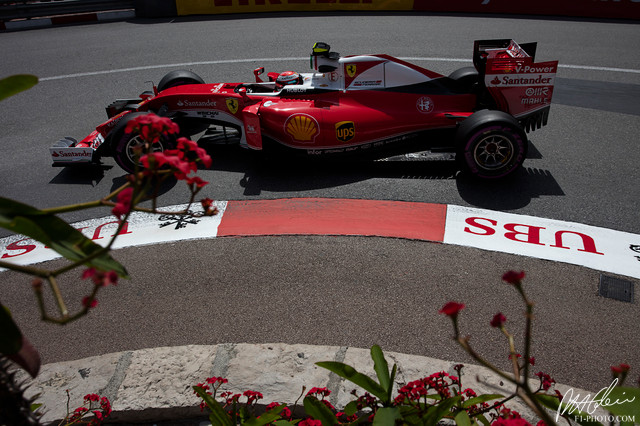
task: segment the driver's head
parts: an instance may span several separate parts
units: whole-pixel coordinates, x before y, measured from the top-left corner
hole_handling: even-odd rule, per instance
[[[279,91],[282,88],[287,85],[291,85],[300,84],[302,80],[300,74],[296,72],[292,71],[287,71],[280,73],[276,80],[276,87]]]

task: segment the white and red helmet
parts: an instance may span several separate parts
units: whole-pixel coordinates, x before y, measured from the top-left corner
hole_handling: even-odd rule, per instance
[[[276,88],[279,90],[288,85],[295,85],[301,83],[301,77],[299,73],[292,71],[287,71],[280,73],[276,80]]]

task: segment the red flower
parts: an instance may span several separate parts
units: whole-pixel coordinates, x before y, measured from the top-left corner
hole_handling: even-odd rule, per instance
[[[218,208],[213,205],[213,201],[209,198],[205,198],[200,201],[201,204],[203,209],[206,216],[212,216],[217,214],[218,212]]]
[[[292,417],[292,413],[290,409],[288,407],[284,407],[280,412],[280,414],[281,418],[285,419],[289,419]],[[279,406],[283,405],[277,402],[273,402],[266,406],[265,412],[268,412],[273,409],[276,408],[281,407]]]
[[[243,393],[243,396],[247,397],[247,404],[251,404],[255,401],[260,400],[258,399],[263,399],[263,395],[259,392],[248,390]]]
[[[98,402],[100,399],[99,395],[94,393],[92,394],[88,394],[84,396],[84,401],[91,401]]]
[[[132,207],[133,188],[129,187],[130,188],[126,188],[118,194],[117,199],[116,205],[113,207],[112,212],[117,218],[121,220],[123,216],[129,213]]]
[[[324,387],[322,388],[314,387],[307,393],[307,397],[308,396],[312,395],[318,397],[318,396],[322,396],[323,398],[330,395],[332,393],[331,392],[328,388]]]
[[[82,278],[84,280],[90,278],[96,286],[100,286],[117,285],[119,277],[115,271],[111,271],[105,272],[99,271],[94,268],[88,268],[83,271]]]
[[[319,420],[310,419],[306,419],[297,424],[299,425],[297,426],[322,426],[322,422]]]
[[[621,364],[617,366],[611,366],[611,370],[614,376],[618,376],[623,374],[627,374],[631,367],[627,364],[621,363],[623,364]]]
[[[202,188],[208,184],[208,182],[204,181],[199,177],[198,176],[194,176],[186,179],[186,183],[191,186],[194,186],[198,188]]]
[[[125,133],[138,133],[146,142],[155,143],[165,134],[176,134],[179,130],[178,126],[167,117],[160,117],[151,113],[144,115],[138,116],[129,121],[125,129]]]
[[[541,372],[539,372],[535,375],[540,379],[541,383],[541,386],[545,391],[549,389],[555,381],[555,380],[548,375],[548,374]]]
[[[446,303],[443,307],[439,312],[439,313],[444,314],[452,318],[457,318],[458,315],[461,310],[465,308],[465,304],[460,303],[452,301]]]
[[[523,271],[517,272],[512,270],[505,273],[502,278],[503,280],[504,281],[510,284],[515,285],[520,284],[521,282],[525,277],[525,272]]]
[[[97,306],[98,305],[98,301],[94,298],[89,298],[91,297],[87,296],[82,299],[82,305],[85,307],[89,308],[93,308]]]
[[[215,383],[223,384],[228,383],[228,379],[227,379],[220,377],[213,377],[205,379],[207,380],[205,381],[210,384],[217,384]]]
[[[493,426],[532,426],[525,419],[521,418],[499,418],[492,423],[490,424]]]
[[[497,328],[501,328],[503,327],[505,322],[506,322],[506,317],[501,313],[497,313],[490,322],[490,326]]]

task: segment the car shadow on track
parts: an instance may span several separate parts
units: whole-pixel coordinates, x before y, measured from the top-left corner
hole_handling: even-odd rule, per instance
[[[512,176],[508,178],[494,181],[483,181],[461,174],[456,181],[460,196],[469,204],[477,207],[495,210],[512,210],[527,206],[533,199],[542,196],[561,196],[565,195],[559,184],[549,171],[535,168],[523,167]]]
[[[61,168],[59,173],[50,180],[49,184],[71,184],[69,183],[84,185],[97,186],[102,180],[106,176],[106,172],[113,168],[113,166],[104,164],[97,165],[91,164],[84,165],[76,165],[72,167],[67,167]]]
[[[377,178],[388,179],[455,181],[460,196],[471,205],[483,208],[502,210],[515,209],[528,205],[532,199],[542,196],[561,196],[565,194],[550,171],[534,168],[524,167],[508,178],[495,180],[480,180],[460,172],[455,160],[443,161],[422,160],[418,161],[359,161],[279,157],[264,157],[260,154],[248,157],[238,146],[215,146],[206,148],[213,159],[212,169],[244,173],[239,183],[244,190],[244,196],[259,196],[263,191],[276,192],[302,192],[320,189],[329,189]],[[543,155],[530,143],[528,159],[540,159]]]
[[[204,145],[213,161],[211,170],[202,170],[201,176],[206,180],[216,179],[206,174],[220,172],[231,172],[242,176],[237,181],[245,196],[260,196],[263,192],[278,193],[304,193],[309,191],[331,189],[375,179],[429,180],[455,183],[459,195],[467,203],[476,207],[498,210],[509,210],[521,208],[540,196],[563,196],[564,192],[550,171],[525,166],[508,178],[495,180],[481,180],[460,172],[455,160],[379,161],[304,158],[288,156],[266,156],[262,153],[247,151],[234,144],[228,145]],[[54,184],[81,184],[97,186],[114,166],[106,165],[65,168],[50,181]],[[177,184],[176,179],[168,179],[158,190],[159,197],[172,190]],[[126,174],[118,172],[116,177],[112,177],[111,191],[126,183]],[[542,159],[541,153],[530,143],[527,160]]]

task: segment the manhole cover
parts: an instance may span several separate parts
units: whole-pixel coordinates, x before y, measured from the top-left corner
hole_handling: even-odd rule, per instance
[[[626,280],[605,275],[601,275],[600,278],[599,295],[603,297],[611,298],[616,300],[633,303],[634,299],[634,289],[633,282]]]

